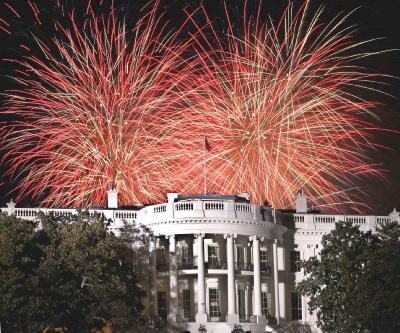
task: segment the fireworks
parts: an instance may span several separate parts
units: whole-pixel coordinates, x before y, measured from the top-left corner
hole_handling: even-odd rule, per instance
[[[108,18],[97,17],[88,3],[86,21],[80,25],[72,12],[66,15],[67,23],[56,22],[55,27],[59,32],[59,36],[50,40],[35,39],[42,52],[37,56],[28,54],[18,62],[22,74],[15,78],[22,84],[22,89],[8,92],[8,99],[3,114],[18,114],[22,120],[3,130],[6,154],[4,158],[12,163],[10,173],[16,174],[22,170],[25,174],[18,188],[20,196],[44,199],[44,204],[55,206],[83,205],[104,203],[106,190],[117,185],[122,203],[146,202],[164,198],[164,182],[170,178],[168,164],[168,141],[163,139],[168,135],[169,118],[175,102],[174,81],[178,77],[173,73],[180,68],[181,61],[180,56],[187,44],[176,42],[172,33],[166,38],[165,24],[161,22],[157,2],[153,3],[133,29],[129,30],[117,18],[113,7]]]
[[[202,38],[198,38],[197,48],[203,64],[196,74],[196,89],[188,98],[186,113],[191,114],[186,125],[192,135],[191,142],[201,142],[202,136],[206,134],[211,145],[211,151],[207,158],[207,182],[209,191],[228,193],[247,192],[256,203],[263,203],[267,200],[276,207],[290,207],[297,191],[303,186],[318,205],[332,205],[355,202],[355,191],[349,191],[364,175],[379,174],[376,167],[367,160],[365,151],[375,147],[369,140],[374,125],[365,120],[374,116],[370,111],[376,103],[361,98],[355,94],[356,89],[368,91],[381,76],[369,73],[353,64],[358,58],[368,56],[357,52],[359,45],[353,42],[350,28],[345,26],[346,16],[338,17],[325,25],[319,21],[323,10],[318,10],[313,17],[306,17],[308,1],[296,12],[290,4],[278,23],[262,23],[258,16],[246,19],[246,4],[242,30],[236,29],[225,6],[228,25],[227,33],[221,37],[213,27],[213,23],[208,20],[209,34],[200,27]],[[202,184],[201,150],[194,159],[193,152],[189,151],[193,164],[185,167],[190,173],[187,190],[199,192]],[[203,52],[204,44],[208,46],[207,52]]]
[[[371,74],[356,65],[358,59],[370,54],[357,52],[359,45],[352,40],[352,29],[346,26],[346,16],[339,16],[326,24],[321,23],[322,9],[310,17],[307,1],[296,12],[290,4],[277,24],[261,20],[261,3],[256,16],[244,16],[241,30],[234,23],[226,7],[227,27],[222,34],[216,29],[203,8],[187,16],[195,28],[191,38],[183,39],[167,31],[157,2],[151,4],[133,29],[127,29],[114,12],[106,19],[95,15],[88,1],[86,20],[80,25],[71,11],[66,23],[56,22],[55,26],[59,34],[50,41],[36,38],[42,55],[28,54],[17,63],[22,71],[16,78],[23,88],[9,93],[3,114],[17,113],[22,120],[3,129],[5,157],[11,164],[10,174],[25,176],[18,189],[20,196],[41,197],[47,205],[85,205],[104,202],[104,194],[111,186],[117,186],[123,203],[148,202],[162,199],[168,189],[183,192],[203,192],[203,142],[206,135],[212,150],[206,154],[208,191],[223,193],[248,192],[253,202],[263,203],[267,201],[277,207],[289,207],[296,192],[303,187],[319,206],[354,201],[353,189],[362,175],[379,174],[376,167],[367,160],[365,151],[375,147],[370,141],[374,116],[371,110],[377,103],[360,97],[359,91],[373,89],[382,75]],[[29,2],[36,19],[40,23],[40,12],[33,2]],[[0,28],[9,35],[12,29],[3,19]],[[197,22],[198,13],[207,19],[204,26]],[[61,12],[67,10],[58,1]]]

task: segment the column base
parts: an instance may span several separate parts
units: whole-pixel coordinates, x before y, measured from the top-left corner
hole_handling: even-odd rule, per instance
[[[266,325],[267,321],[265,316],[263,315],[256,315],[252,316],[255,318],[257,324],[262,325]]]
[[[172,323],[176,323],[177,322],[177,318],[176,314],[172,313],[171,312],[168,316],[168,322]]]
[[[204,324],[208,322],[208,316],[205,312],[204,314],[202,313],[197,313],[196,316],[196,323],[204,323]]]
[[[226,317],[226,322],[229,324],[238,324],[239,322],[239,315],[237,314],[227,314]]]

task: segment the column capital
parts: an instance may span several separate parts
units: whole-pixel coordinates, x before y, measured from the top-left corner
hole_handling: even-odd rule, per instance
[[[171,240],[175,239],[175,234],[171,234],[173,235],[165,235],[165,239],[173,239]]]
[[[249,236],[249,241],[259,240],[260,241],[264,241],[264,237],[262,236]]]
[[[197,233],[199,234],[194,234],[194,236],[196,239],[200,237],[203,238],[205,237],[205,234],[203,233]]]
[[[232,234],[227,233],[223,235],[224,239],[231,238],[235,239],[236,237],[237,239],[237,233],[233,234]]]

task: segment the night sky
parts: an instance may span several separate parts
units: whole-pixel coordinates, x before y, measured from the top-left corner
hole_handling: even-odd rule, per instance
[[[385,81],[388,85],[385,90],[391,97],[380,95],[374,96],[375,100],[381,101],[384,105],[375,111],[380,117],[381,126],[393,131],[378,134],[375,140],[387,148],[370,152],[371,158],[385,170],[384,175],[385,179],[370,179],[366,184],[360,184],[368,194],[370,210],[365,209],[365,213],[387,214],[396,206],[400,209],[400,135],[394,132],[400,130],[400,80],[393,78]],[[319,0],[311,1],[313,8],[325,3],[326,8],[324,16],[328,19],[333,17],[342,11],[347,12],[358,8],[352,16],[350,22],[358,27],[355,37],[357,41],[381,37],[385,38],[369,45],[369,50],[383,50],[400,49],[400,0],[331,0],[324,2]],[[11,58],[20,56],[17,50],[20,42],[30,38],[29,33],[37,30],[27,0],[0,0],[0,18],[11,20],[14,28],[11,37],[0,31],[1,44],[0,49],[0,59]],[[367,59],[363,65],[374,71],[387,74],[396,77],[400,77],[400,51],[393,51]],[[167,12],[167,18],[178,27],[184,18],[182,9],[188,6],[194,8],[198,6],[199,1],[166,0],[161,2]],[[126,0],[116,0],[117,6],[124,7],[126,11],[126,19],[128,23],[137,19],[139,10],[146,1]],[[224,17],[223,2],[219,0],[202,0],[212,20],[221,21],[222,27]],[[12,68],[9,63],[1,61],[0,70],[0,89],[2,93],[7,89],[15,87],[15,82],[9,78]],[[269,13],[273,19],[278,19],[283,9],[287,5],[287,1],[265,0],[262,8]],[[3,207],[15,194],[8,194],[13,187],[12,181],[3,176],[0,180],[0,203]],[[54,14],[52,8],[53,1],[35,1],[47,22],[51,23]],[[5,7],[6,2],[17,8],[24,20],[18,20]],[[241,1],[227,1],[231,7],[242,8]],[[8,166],[4,161],[0,167],[0,173],[4,173]],[[39,33],[43,36],[47,34],[45,22]],[[9,121],[0,114],[0,121],[5,122]],[[70,4],[75,2],[71,0],[60,0]],[[79,5],[82,1],[75,1],[79,11]],[[34,204],[27,199],[25,205]],[[257,1],[249,1],[250,7]]]

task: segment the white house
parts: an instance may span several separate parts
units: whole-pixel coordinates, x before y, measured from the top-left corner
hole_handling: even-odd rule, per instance
[[[395,210],[387,216],[335,215],[314,214],[308,211],[307,200],[302,191],[296,196],[296,212],[290,212],[251,204],[247,195],[225,195],[211,194],[182,196],[176,193],[169,193],[167,202],[156,205],[122,208],[118,206],[117,192],[111,189],[108,193],[108,206],[89,208],[90,214],[99,213],[112,220],[111,228],[116,234],[126,221],[139,223],[149,227],[155,236],[150,245],[151,256],[152,286],[150,304],[154,317],[161,318],[183,332],[230,333],[235,327],[247,332],[265,333],[267,323],[274,317],[279,321],[297,320],[309,324],[314,331],[318,331],[315,327],[316,316],[308,312],[306,299],[295,292],[295,284],[303,278],[303,273],[297,265],[299,261],[319,254],[322,236],[332,230],[338,221],[350,221],[361,226],[361,230],[374,230],[377,224],[391,220],[400,221],[399,213]],[[0,211],[33,221],[41,210],[44,214],[69,215],[77,213],[75,209],[19,208],[12,201]]]

